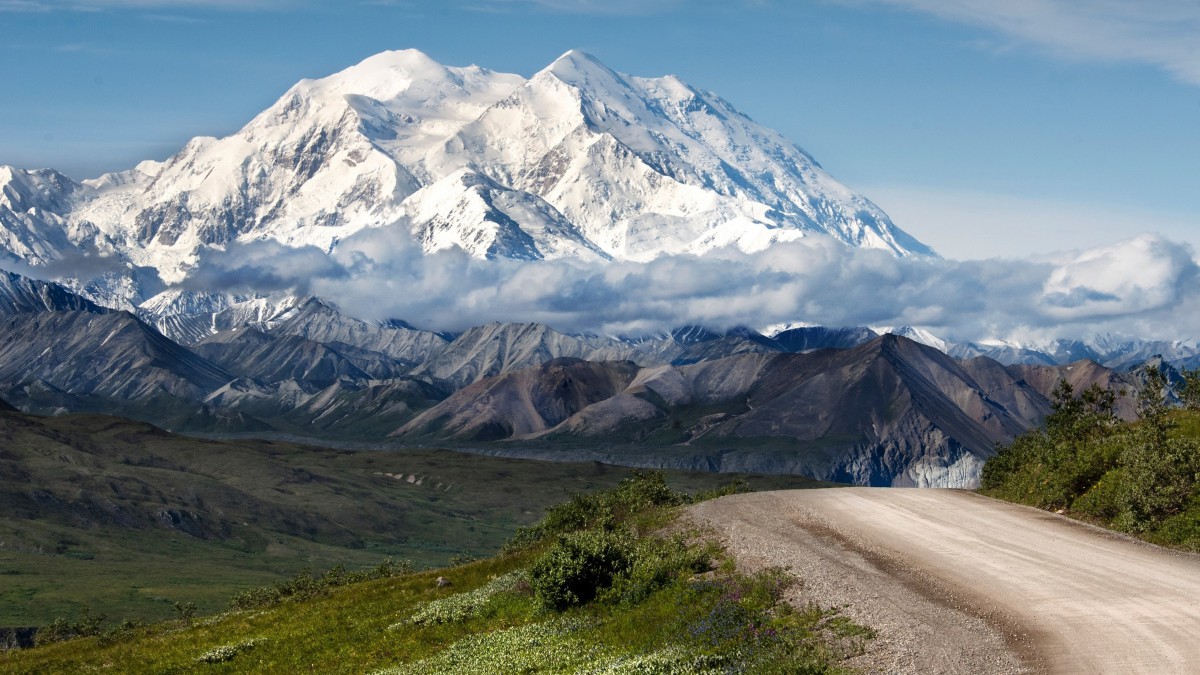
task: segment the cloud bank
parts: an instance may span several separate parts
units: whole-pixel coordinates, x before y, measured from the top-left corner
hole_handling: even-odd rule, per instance
[[[1200,334],[1200,269],[1189,246],[1148,234],[1111,246],[1061,254],[1046,260],[980,260],[902,259],[885,252],[852,248],[821,236],[778,245],[755,255],[727,249],[703,257],[675,256],[644,263],[527,262],[473,259],[457,250],[427,255],[396,227],[367,230],[340,243],[331,257],[314,248],[287,248],[271,242],[245,243],[206,253],[188,287],[243,293],[282,291],[314,294],[337,303],[347,313],[369,319],[400,318],[423,328],[455,330],[490,321],[537,321],[568,331],[643,335],[687,323],[721,327],[798,322],[835,326],[917,324],[954,340],[1009,339],[1024,341],[1112,332],[1162,339],[1186,339]]]

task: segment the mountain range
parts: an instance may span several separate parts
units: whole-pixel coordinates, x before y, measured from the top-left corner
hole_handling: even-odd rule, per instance
[[[301,81],[237,132],[224,138],[195,138],[168,159],[78,183],[51,169],[0,168],[0,261],[27,274],[0,273],[0,396],[26,413],[116,413],[189,432],[275,434],[344,441],[457,444],[477,451],[703,469],[795,473],[868,484],[969,486],[994,448],[1039,422],[1058,379],[1136,390],[1139,365],[1153,358],[1181,365],[1200,364],[1197,345],[1109,339],[1034,345],[949,342],[918,328],[790,326],[771,331],[683,326],[663,333],[619,336],[563,333],[543,323],[493,322],[450,333],[418,328],[399,318],[367,321],[269,274],[250,274],[237,257],[247,250],[262,259],[298,255],[315,275],[326,265],[357,282],[364,299],[409,291],[403,265],[380,279],[365,251],[394,249],[428,257],[453,254],[484,264],[559,261],[605,269],[675,256],[698,257],[760,252],[799,238],[816,237],[897,257],[936,257],[934,251],[896,227],[880,208],[835,180],[801,148],[742,114],[721,98],[672,77],[644,78],[617,73],[587,54],[570,51],[528,79],[475,67],[447,67],[413,50],[382,53],[324,79]]]
[[[372,323],[348,317],[318,298],[297,299],[258,314],[255,324],[223,330],[187,345],[173,341],[132,313],[98,307],[57,284],[8,275],[0,278],[0,396],[27,413],[96,412],[122,414],[189,432],[286,435],[382,445],[445,444],[493,454],[707,470],[792,473],[863,484],[969,486],[994,448],[1037,424],[1050,409],[1049,394],[1063,377],[1079,390],[1094,383],[1125,392],[1117,412],[1131,419],[1139,372],[1114,370],[1086,360],[1064,365],[1003,364],[985,356],[960,359],[901,335],[864,329],[791,328],[769,337],[747,329],[718,332],[692,326],[659,336],[636,339],[564,334],[542,324],[486,324],[455,335],[438,335],[397,323]]]

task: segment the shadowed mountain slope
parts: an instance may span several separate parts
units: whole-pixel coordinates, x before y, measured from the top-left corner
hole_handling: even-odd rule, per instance
[[[127,312],[100,314],[84,311],[17,314],[0,317],[0,382],[16,384],[32,381],[41,381],[78,395],[92,394],[120,400],[148,399],[160,395],[197,400],[232,379],[231,374],[165,337]]]
[[[252,328],[242,328],[209,337],[193,346],[192,351],[229,370],[265,383],[274,383],[289,380],[305,381],[320,386],[328,386],[342,378],[354,380],[369,380],[370,376],[337,352],[318,342],[294,335],[271,336]]]
[[[940,352],[901,337],[887,335],[850,350],[822,350],[804,354],[744,354],[691,365],[642,368],[628,362],[587,363],[560,361],[475,382],[397,430],[397,436],[471,442],[510,439],[510,446],[560,448],[590,443],[599,447],[642,448],[642,455],[662,457],[665,465],[730,470],[800,473],[820,478],[878,485],[971,485],[998,442],[1006,442],[1034,424],[1050,410],[1045,396],[997,363],[981,358],[962,364]]]

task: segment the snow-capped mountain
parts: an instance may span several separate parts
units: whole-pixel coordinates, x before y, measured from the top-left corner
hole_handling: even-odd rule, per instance
[[[108,309],[99,306],[73,293],[59,284],[31,279],[14,273],[0,271],[0,314],[33,313],[47,311],[81,311],[93,313],[109,313]]]
[[[1110,334],[1100,334],[1084,340],[1057,339],[1041,342],[1023,342],[994,339],[975,342],[957,342],[940,337],[923,328],[905,326],[898,328],[879,328],[878,332],[899,335],[943,352],[957,359],[985,357],[1007,365],[1032,365],[1057,366],[1088,360],[1118,371],[1127,371],[1147,362],[1157,359],[1183,367],[1191,367],[1200,362],[1200,343],[1195,340],[1172,341],[1148,340]],[[789,351],[795,350],[788,344]]]
[[[62,259],[79,251],[76,242],[94,238],[95,232],[70,220],[68,216],[79,193],[86,191],[86,187],[51,169],[27,171],[0,165],[0,251],[6,257],[34,265],[43,264]]]
[[[456,247],[477,258],[620,260],[643,261],[670,254],[703,254],[726,245],[752,251],[805,236],[824,234],[852,246],[884,249],[899,255],[934,255],[931,250],[893,225],[883,210],[834,180],[801,148],[738,112],[728,102],[672,77],[642,78],[619,74],[585,53],[569,52],[529,79],[476,67],[447,67],[414,50],[381,53],[332,76],[300,82],[236,133],[224,138],[197,137],[165,162],[144,162],[133,169],[78,183],[52,171],[0,170],[0,251],[31,264],[44,264],[79,254],[114,258],[108,279],[79,281],[77,289],[116,305],[137,306],[193,273],[204,250],[220,250],[234,242],[275,241],[290,247],[313,246],[328,252],[359,231],[379,227],[397,244],[418,244],[426,253]],[[153,284],[136,275],[138,269],[157,271]]]

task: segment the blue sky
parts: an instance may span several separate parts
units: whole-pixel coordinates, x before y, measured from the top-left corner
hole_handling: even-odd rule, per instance
[[[449,65],[476,64],[529,76],[571,47],[587,50],[615,69],[638,75],[676,74],[697,86],[715,91],[752,117],[795,140],[841,180],[881,204],[901,226],[950,257],[1029,256],[1050,250],[1096,246],[1152,231],[1200,249],[1200,4],[1192,0],[1024,0],[1005,3],[988,0],[445,0],[436,2],[393,0],[0,0],[0,52],[7,92],[0,100],[0,163],[29,168],[53,166],[78,179],[172,154],[191,136],[231,134],[300,78],[326,76],[381,50],[414,47]]]

